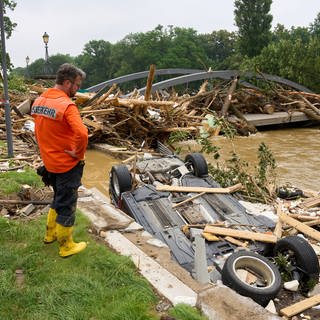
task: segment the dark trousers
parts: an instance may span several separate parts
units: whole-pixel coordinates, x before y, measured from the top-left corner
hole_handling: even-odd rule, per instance
[[[57,223],[67,227],[73,226],[75,221],[75,215],[77,203],[78,195],[78,189],[81,184],[81,180],[83,173],[84,161],[80,161],[76,166],[67,172],[63,173],[49,173],[50,177],[50,183],[53,188],[54,192],[54,198],[52,203],[51,208],[55,209],[58,215],[56,221]]]

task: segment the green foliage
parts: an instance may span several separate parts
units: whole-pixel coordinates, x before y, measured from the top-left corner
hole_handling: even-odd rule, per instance
[[[0,295],[2,303],[0,310],[0,318],[9,320],[18,319],[105,319],[106,315],[108,319],[156,319],[156,316],[152,315],[156,299],[152,289],[145,279],[138,276],[132,262],[128,257],[118,256],[103,245],[96,244],[88,235],[85,229],[88,227],[88,222],[82,217],[78,216],[75,236],[89,242],[88,248],[79,255],[64,259],[58,258],[58,249],[56,245],[43,246],[42,239],[45,228],[45,216],[39,221],[35,220],[27,223],[23,221],[10,221],[0,218],[0,246],[1,260],[0,265],[1,273]],[[15,278],[16,269],[23,270],[24,279],[23,284],[19,286]]]
[[[171,145],[175,144],[175,143],[188,140],[190,138],[190,134],[188,132],[184,131],[174,131],[176,132],[171,132],[168,138],[168,144]],[[178,155],[181,151],[181,147],[180,149],[179,147],[175,149],[175,151]]]
[[[86,44],[81,55],[80,55],[75,59],[75,63],[82,69],[86,72],[87,76],[83,84],[84,87],[90,86],[90,84],[96,84],[110,79],[111,75],[110,59],[111,53],[111,43],[103,40],[93,40]]]
[[[72,57],[68,54],[59,54],[58,52],[58,54],[50,56],[49,59],[49,66],[50,72],[53,76],[54,75],[60,66],[64,63],[74,63],[74,58]],[[24,68],[23,69],[23,75],[26,77],[37,77],[44,74],[45,59],[41,58],[37,59],[31,63],[28,67],[28,69]],[[19,68],[17,68],[12,71],[15,73],[21,73],[21,69],[20,71]]]
[[[271,38],[271,25],[273,17],[270,13],[270,11],[272,0],[235,0],[235,12],[234,10],[236,24],[238,28],[238,39],[239,49],[241,53],[250,57],[253,57],[259,54],[264,47],[268,44]]]
[[[7,15],[6,17],[7,10],[15,11],[14,10],[17,4],[15,1],[9,0],[5,0],[3,1],[4,5],[3,9],[4,17],[4,28],[6,36],[7,39],[11,37],[13,31],[17,24],[12,21]]]
[[[220,148],[216,146],[214,146],[210,140],[206,137],[198,137],[196,140],[198,144],[200,144],[202,147],[200,151],[200,152],[210,154],[212,154],[214,159],[218,159],[220,156],[219,152]]]
[[[169,313],[172,316],[177,320],[206,320],[207,318],[208,317],[201,316],[197,310],[187,305],[183,304],[177,304],[175,308],[170,310]]]
[[[26,184],[27,184],[33,187],[40,187],[43,185],[39,175],[33,170],[27,166],[23,172],[11,171],[4,172],[0,173],[0,195],[3,194],[9,194],[19,192],[21,185]]]
[[[225,30],[219,30],[217,31],[213,31],[212,33],[199,35],[199,40],[204,49],[205,52],[209,60],[210,66],[215,70],[219,70],[230,69],[229,59],[235,52],[236,38],[236,34],[233,32],[229,32]]]
[[[279,270],[282,280],[285,282],[292,280],[292,274],[291,270],[292,268],[287,256],[281,253],[278,253],[277,256],[275,256],[274,260]]]
[[[82,87],[88,87],[107,80],[127,74],[149,70],[150,65],[154,64],[157,69],[168,68],[185,68],[221,70],[226,69],[236,69],[269,73],[297,82],[316,92],[320,92],[320,83],[318,79],[320,72],[320,62],[319,58],[320,46],[320,13],[318,13],[313,23],[308,27],[293,27],[289,30],[279,23],[272,33],[270,30],[272,17],[269,13],[271,0],[236,0],[235,5],[235,21],[238,27],[238,32],[229,32],[225,30],[219,30],[206,34],[199,34],[193,28],[183,28],[171,26],[164,27],[158,24],[153,30],[142,33],[131,33],[115,44],[102,40],[92,40],[87,43],[79,56],[75,57],[61,54],[50,56],[49,61],[53,74],[57,70],[58,66],[65,62],[72,62],[83,69],[88,75]],[[32,77],[43,74],[44,64],[44,59],[37,59],[29,65],[28,71],[24,68],[18,68],[14,71],[21,76],[27,76],[27,73]],[[138,79],[121,85],[122,92],[128,91],[145,86],[147,79]],[[167,75],[157,76],[153,81],[157,82],[167,79]],[[188,84],[188,88],[193,87],[196,83]],[[181,85],[179,90],[185,90],[185,86]]]
[[[74,234],[74,238],[83,240],[88,243],[87,249],[77,255],[64,259],[58,256],[58,244],[43,245],[43,236],[45,229],[46,219],[44,215],[38,220],[25,221],[8,220],[0,217],[0,296],[1,302],[0,319],[13,320],[54,319],[59,320],[87,319],[134,320],[146,320],[159,319],[154,309],[158,299],[147,280],[139,276],[134,265],[129,257],[119,256],[102,244],[98,243],[90,237],[87,231],[90,223],[78,211]],[[201,319],[196,311],[189,307],[178,306],[169,311],[177,315],[180,320]],[[16,270],[22,270],[19,278],[16,274]]]
[[[25,83],[25,79],[22,77],[14,73],[12,75],[11,73],[8,79],[8,88],[11,90],[15,90],[21,92],[26,92],[28,88],[27,87]]]
[[[230,159],[222,164],[218,162],[215,165],[209,164],[209,171],[215,180],[223,187],[227,187],[239,183],[243,184],[243,188],[241,192],[246,199],[259,202],[268,203],[273,201],[275,195],[276,165],[274,157],[268,147],[263,143],[261,143],[258,150],[258,157],[259,161],[258,165],[254,167],[250,167],[248,162],[241,160],[237,154],[233,152]]]

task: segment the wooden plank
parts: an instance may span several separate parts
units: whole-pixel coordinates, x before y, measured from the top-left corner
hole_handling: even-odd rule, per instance
[[[283,213],[281,213],[280,216],[281,221],[288,224],[304,234],[318,241],[320,241],[320,232],[293,218]]]
[[[248,243],[247,245],[247,242],[240,241],[232,237],[228,236],[227,235],[224,239],[229,242],[240,247],[247,247]]]
[[[211,233],[206,232],[202,232],[201,234],[203,237],[204,238],[208,241],[212,241],[217,242],[215,241],[220,241],[220,239],[216,236]]]
[[[156,187],[156,190],[159,191],[181,192],[194,193],[198,192],[201,193],[203,192],[208,193],[231,193],[239,190],[243,187],[240,183],[233,186],[225,188],[221,188],[193,187],[176,186],[164,185],[160,185]]]
[[[299,204],[299,207],[302,208],[310,208],[318,205],[319,203],[320,205],[320,196],[318,196],[316,197],[310,198],[306,200]]]
[[[192,201],[197,198],[200,197],[206,193],[204,192],[202,192],[185,200],[180,202],[173,205],[172,204],[172,208],[175,208],[179,206],[188,202]]]
[[[276,112],[272,114],[244,114],[244,116],[247,122],[257,127],[261,126],[277,124],[289,123],[293,122],[306,121],[310,121],[310,120],[303,112],[295,111],[290,114],[286,112]],[[233,118],[231,115],[228,119]]]
[[[205,226],[204,232],[207,232],[212,233],[216,235],[229,236],[237,238],[245,239],[264,242],[271,243],[276,243],[277,241],[277,237],[273,235],[269,234],[258,233],[249,231],[239,230],[232,229],[228,228],[209,226]]]
[[[280,314],[285,316],[287,317],[291,317],[295,315],[316,305],[320,304],[320,294],[318,294],[314,296],[296,303],[292,305],[287,307],[280,310]]]

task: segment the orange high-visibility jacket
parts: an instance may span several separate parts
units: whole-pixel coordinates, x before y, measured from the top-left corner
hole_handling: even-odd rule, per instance
[[[40,151],[41,157],[46,168],[49,172],[58,173],[63,173],[68,171],[74,167],[79,161],[84,159],[85,152],[88,142],[88,131],[85,125],[83,124],[77,107],[64,92],[56,88],[48,89],[48,90],[35,100],[31,109],[31,114],[35,120],[35,132],[36,138]],[[75,150],[77,158],[74,158],[65,152],[65,150]]]

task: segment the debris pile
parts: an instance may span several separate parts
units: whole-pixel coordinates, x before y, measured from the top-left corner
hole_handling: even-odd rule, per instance
[[[101,89],[98,93],[77,93],[74,100],[79,107],[83,121],[88,128],[90,143],[105,143],[115,146],[127,147],[132,150],[139,150],[142,144],[150,146],[155,137],[161,141],[166,141],[171,133],[178,132],[185,132],[187,138],[197,138],[204,133],[208,136],[212,135],[225,134],[229,127],[242,136],[258,131],[245,116],[249,114],[272,114],[278,112],[287,112],[289,119],[293,112],[302,112],[311,120],[320,121],[320,95],[311,93],[294,91],[275,85],[267,90],[263,90],[256,87],[248,87],[238,82],[238,78],[228,81],[219,79],[214,82],[205,81],[196,93],[178,95],[173,89],[170,94],[165,91],[158,91],[152,94],[150,90],[146,90],[146,94],[142,95],[136,90],[129,95],[124,96],[119,88],[115,84],[110,87]],[[14,133],[22,128],[26,120],[33,120],[28,114],[30,107],[37,94],[43,93],[46,87],[37,85],[30,85],[29,95],[13,93],[10,94],[10,103],[15,113],[12,120]],[[4,117],[2,117],[0,127],[5,128]],[[3,109],[0,115],[4,115]]]
[[[246,120],[245,113],[264,113],[269,114],[281,111],[286,111],[289,117],[292,112],[297,111],[304,112],[310,119],[320,121],[320,95],[286,90],[282,88],[265,93],[257,88],[250,88],[240,85],[236,88],[234,80],[230,82],[219,82],[214,88],[208,89],[210,83],[204,82],[199,91],[193,95],[185,94],[179,97],[175,92],[171,94],[160,92],[153,93],[153,100],[145,96],[138,95],[134,92],[129,98],[121,98],[121,93],[119,89],[116,94],[112,94],[116,86],[111,87],[108,92],[96,99],[92,98],[85,103],[85,107],[81,109],[81,114],[85,123],[89,128],[91,141],[98,142],[103,142],[113,145],[140,147],[143,141],[150,142],[155,137],[165,142],[171,132],[188,132],[190,139],[199,136],[201,129],[205,129],[209,135],[222,133],[228,124],[233,127],[239,134],[246,135],[257,131],[255,127]],[[86,98],[82,94],[80,101]]]

